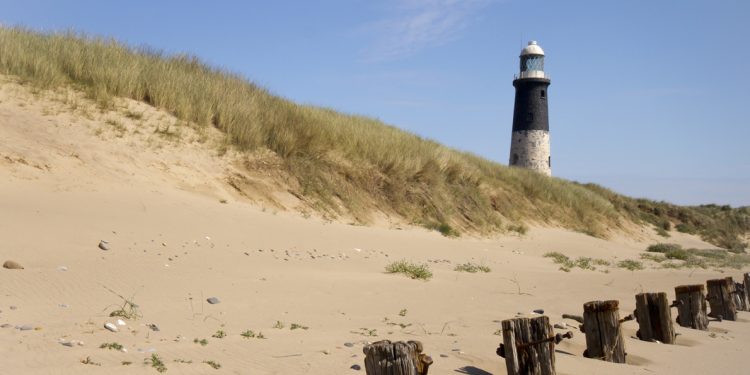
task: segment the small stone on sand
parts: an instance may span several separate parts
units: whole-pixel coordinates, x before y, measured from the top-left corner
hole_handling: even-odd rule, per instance
[[[357,364],[355,364],[350,367],[350,368],[354,370],[359,371],[361,370],[361,366]]]
[[[118,329],[116,325],[108,322],[104,324],[104,328],[105,328],[110,331],[114,332],[118,332]]]
[[[98,246],[101,250],[106,250],[104,251],[110,250],[110,246],[108,241],[104,240],[101,240]]]
[[[220,300],[218,298],[214,297],[209,297],[207,300],[208,303],[211,304],[216,304],[220,303]]]

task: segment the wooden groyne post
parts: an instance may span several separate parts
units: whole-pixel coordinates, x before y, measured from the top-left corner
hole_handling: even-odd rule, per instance
[[[638,338],[644,341],[658,341],[667,344],[674,344],[676,336],[672,321],[670,307],[666,293],[662,292],[658,293],[640,293],[635,296],[636,302],[636,309],[634,314],[639,324],[639,329],[637,333]]]
[[[745,287],[743,283],[735,282],[735,291],[734,295],[735,297],[735,301],[738,310],[743,311],[748,311],[748,300],[747,302]]]
[[[622,335],[621,327],[621,323],[627,320],[631,320],[633,316],[629,316],[622,320],[619,317],[619,303],[616,299],[607,301],[592,301],[584,304],[583,329],[585,333],[587,348],[583,355],[588,358],[600,359],[605,361],[617,363],[625,363],[626,358],[625,345]]]
[[[537,317],[522,317],[501,321],[503,337],[503,342],[497,349],[497,354],[505,359],[506,366],[508,375],[555,375],[555,364],[554,347],[563,339],[572,337],[572,332],[555,335],[546,315]]]
[[[744,284],[744,288],[748,310],[749,312],[750,310],[750,273],[744,273],[743,276]]]
[[[422,353],[423,349],[422,343],[418,341],[398,342],[392,342],[388,340],[383,340],[364,346],[363,351],[365,355],[365,367],[367,375],[427,375],[429,366],[434,362],[431,357]]]
[[[719,319],[723,319],[735,321],[737,317],[736,310],[737,312],[734,296],[735,285],[731,277],[720,279],[713,279],[707,281],[708,296],[707,297],[710,307],[710,311],[709,316]]]
[[[707,304],[704,292],[706,290],[702,284],[695,284],[693,285],[684,285],[675,287],[676,300],[675,303],[677,305],[678,313],[676,321],[681,326],[701,330],[708,330]]]

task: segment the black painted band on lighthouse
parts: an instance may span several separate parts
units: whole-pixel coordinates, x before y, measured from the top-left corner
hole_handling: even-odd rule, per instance
[[[521,78],[513,81],[513,85],[516,89],[512,131],[529,130],[540,130],[549,131],[547,95],[547,88],[551,83],[549,79],[541,78]]]

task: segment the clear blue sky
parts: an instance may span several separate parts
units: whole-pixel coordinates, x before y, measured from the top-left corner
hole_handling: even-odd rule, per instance
[[[132,45],[146,45],[170,52],[189,52],[209,63],[242,74],[279,95],[301,102],[374,117],[423,136],[507,164],[514,95],[511,79],[518,68],[517,56],[527,40],[536,39],[547,53],[546,69],[553,79],[549,94],[553,174],[566,179],[598,183],[625,194],[685,204],[714,203],[750,206],[750,124],[748,120],[750,75],[750,0],[591,0],[587,1],[439,0],[222,1],[203,2],[173,1],[26,1],[0,1],[0,22],[7,25],[22,25],[39,30],[54,31],[71,29],[97,35],[110,36]]]

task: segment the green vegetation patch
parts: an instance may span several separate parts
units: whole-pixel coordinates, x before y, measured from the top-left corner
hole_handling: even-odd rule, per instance
[[[99,348],[113,350],[118,350],[118,351],[123,349],[123,347],[121,344],[114,342],[112,343],[102,343]]]
[[[487,266],[470,262],[465,263],[457,265],[453,271],[474,273],[481,272],[488,273],[492,270]]]
[[[740,269],[750,264],[750,254],[734,252],[722,249],[683,249],[680,245],[674,244],[665,244],[661,243],[650,246],[646,249],[647,253],[640,254],[642,259],[650,260],[661,264],[661,268],[670,268],[674,269],[683,268],[727,268]],[[657,255],[653,253],[659,253],[663,255]]]
[[[145,364],[152,367],[158,371],[158,372],[162,373],[167,371],[167,368],[165,364],[161,358],[155,353],[151,355],[151,357],[144,358],[144,364]]]
[[[413,279],[418,279],[428,281],[433,275],[429,268],[428,264],[418,264],[414,263],[404,260],[399,261],[393,262],[387,265],[385,269],[386,273],[398,273],[403,274]]]
[[[580,268],[584,270],[597,270],[596,266],[610,266],[612,262],[602,259],[587,257],[579,257],[575,259],[571,259],[566,255],[559,252],[549,252],[542,255],[547,258],[552,258],[553,262],[560,265],[560,270],[568,272],[575,268]]]

